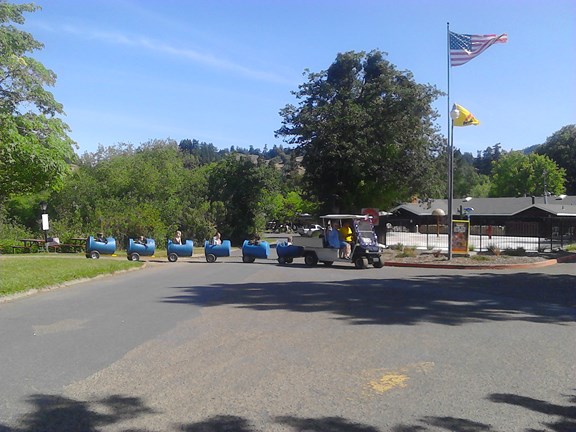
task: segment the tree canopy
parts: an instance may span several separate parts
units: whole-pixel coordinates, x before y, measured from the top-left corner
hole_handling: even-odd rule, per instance
[[[491,196],[498,197],[511,197],[525,195],[543,196],[545,193],[558,194],[564,193],[565,175],[565,170],[558,167],[556,163],[546,156],[540,155],[533,153],[526,155],[519,151],[512,151],[501,156],[499,160],[493,163],[492,174]]]
[[[15,192],[39,191],[51,188],[56,189],[61,186],[63,178],[69,171],[69,163],[74,157],[74,142],[68,137],[69,127],[57,116],[63,114],[63,108],[44,87],[55,85],[56,74],[27,54],[43,47],[32,35],[17,28],[14,24],[24,24],[24,12],[35,12],[39,8],[32,4],[11,4],[1,0],[0,5],[0,203]]]
[[[570,195],[576,194],[576,125],[573,124],[565,126],[548,138],[545,143],[536,149],[536,153],[547,156],[551,159],[555,161],[557,165],[565,170],[567,179],[566,186],[566,193]]]
[[[281,109],[282,127],[275,132],[289,143],[298,145],[298,150],[303,156],[304,180],[308,190],[324,203],[324,210],[357,211],[362,207],[387,207],[393,202],[405,200],[416,194],[432,196],[445,191],[443,170],[438,170],[438,159],[445,156],[445,142],[438,134],[434,122],[439,114],[430,105],[442,93],[433,86],[415,83],[411,72],[400,71],[385,59],[382,52],[376,50],[369,53],[361,52],[340,53],[327,70],[316,73],[308,72],[308,80],[293,93],[300,102],[298,107],[290,104]]]

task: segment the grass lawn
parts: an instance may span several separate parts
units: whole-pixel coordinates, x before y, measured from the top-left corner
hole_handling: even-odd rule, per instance
[[[0,257],[0,296],[4,296],[24,292],[31,289],[37,289],[58,284],[76,279],[93,277],[102,274],[108,274],[116,271],[140,267],[144,263],[125,260],[101,258],[96,260],[92,259],[86,259],[83,255],[67,256],[59,257],[46,254],[34,254],[34,256],[13,255]]]

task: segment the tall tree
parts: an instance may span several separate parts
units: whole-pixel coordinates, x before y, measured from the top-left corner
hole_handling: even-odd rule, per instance
[[[63,107],[44,86],[54,86],[56,79],[56,74],[27,54],[43,47],[31,34],[17,28],[14,24],[21,25],[25,22],[23,14],[27,12],[33,12],[40,8],[32,4],[13,4],[0,0],[0,203],[13,193],[38,191],[49,188],[56,189],[61,186],[63,179],[69,172],[69,163],[75,156],[74,149],[75,143],[68,137],[69,127],[57,116],[63,114]]]
[[[461,198],[468,196],[480,197],[481,196],[487,196],[488,191],[483,192],[479,185],[485,184],[489,177],[479,173],[474,166],[474,159],[471,153],[466,153],[462,154],[459,149],[454,151],[454,178],[453,182],[454,192],[454,197]]]
[[[55,211],[54,220],[79,221],[85,234],[103,229],[109,234],[121,239],[125,236],[144,235],[155,236],[159,239],[163,239],[178,227],[183,218],[182,213],[189,202],[185,202],[188,171],[184,168],[176,142],[169,140],[152,140],[137,147],[120,145],[108,148],[100,147],[97,153],[88,153],[83,155],[74,173],[66,179],[63,189],[53,194],[50,200]]]
[[[496,143],[493,147],[487,147],[483,152],[479,151],[477,152],[477,156],[474,160],[474,166],[478,171],[479,174],[489,176],[491,172],[493,162],[497,161],[503,154],[500,143]]]
[[[498,161],[494,162],[492,171],[491,196],[500,197],[512,197],[522,195],[542,196],[546,193],[556,194],[560,194],[564,192],[565,176],[565,170],[557,166],[555,162],[546,156],[535,154],[526,155],[519,151],[512,151],[502,156]]]
[[[308,73],[308,80],[293,93],[300,102],[298,106],[289,104],[280,111],[283,126],[275,133],[291,144],[297,144],[303,156],[304,178],[308,188],[324,205],[324,210],[358,211],[360,207],[377,206],[385,208],[395,201],[402,201],[415,194],[428,194],[441,181],[433,167],[444,150],[444,140],[437,134],[438,128],[433,124],[439,114],[430,105],[441,93],[434,86],[415,83],[411,72],[397,70],[394,65],[385,60],[382,52],[376,50],[371,52],[348,52],[339,54],[328,70],[317,73]]]
[[[210,172],[208,181],[209,187],[209,198],[211,202],[223,202],[227,205],[225,218],[218,227],[225,238],[230,238],[233,243],[238,243],[264,228],[270,209],[270,197],[276,195],[281,189],[280,172],[267,164],[255,164],[248,158],[230,156],[217,163]]]
[[[566,193],[572,195],[576,195],[576,124],[565,126],[551,136],[547,138],[546,142],[535,151],[539,154],[544,155],[555,161],[558,166],[565,169],[566,173]]]

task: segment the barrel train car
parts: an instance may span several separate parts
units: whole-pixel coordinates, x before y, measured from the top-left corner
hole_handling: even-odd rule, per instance
[[[106,241],[100,241],[96,240],[93,236],[89,236],[86,241],[86,258],[99,259],[101,255],[113,255],[116,250],[116,241],[113,237],[109,237],[104,240]]]
[[[129,239],[128,246],[126,251],[128,260],[133,261],[139,261],[141,256],[153,256],[155,252],[155,239],[146,239],[144,244],[139,243],[133,239]]]

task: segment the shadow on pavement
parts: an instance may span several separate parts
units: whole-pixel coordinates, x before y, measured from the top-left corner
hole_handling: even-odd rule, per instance
[[[138,398],[114,395],[98,400],[80,401],[60,396],[36,394],[29,397],[28,401],[32,406],[32,411],[21,419],[20,426],[12,427],[0,423],[0,432],[93,432],[100,431],[125,421],[149,415],[161,414],[145,405],[142,400]],[[576,430],[576,395],[566,395],[572,405],[565,406],[514,394],[491,394],[485,399],[493,403],[512,405],[547,416],[543,421],[523,432],[571,432]],[[367,424],[356,423],[342,417],[303,418],[292,416],[279,416],[271,419],[271,423],[286,425],[296,432],[385,432],[378,428]],[[507,432],[499,430],[488,424],[457,417],[443,416],[428,416],[417,420],[415,424],[396,425],[389,431],[396,432],[456,431],[460,432]],[[260,432],[247,418],[228,415],[217,415],[198,422],[182,424],[174,424],[170,430],[189,432]],[[135,432],[135,429],[120,429],[125,432]]]
[[[352,324],[397,324],[412,325],[424,322],[448,325],[460,325],[474,322],[515,320],[559,324],[576,321],[576,276],[521,273],[503,274],[487,273],[471,275],[427,275],[401,279],[365,279],[324,282],[276,282],[174,287],[177,293],[164,299],[165,302],[199,305],[205,307],[225,305],[256,310],[288,310],[298,312],[326,312],[334,314],[335,319],[344,320]]]
[[[544,414],[549,417],[543,421],[519,432],[576,432],[576,395],[564,396],[570,400],[571,406],[565,406],[553,404],[549,402],[518,395],[510,394],[491,394],[486,399],[492,402],[513,405],[537,413]],[[447,431],[470,432],[505,432],[509,429],[495,429],[491,425],[455,417],[424,417],[418,421],[418,425],[399,425],[393,428],[391,432],[423,432],[443,430]]]
[[[61,396],[42,394],[33,394],[28,397],[27,401],[32,407],[30,413],[22,417],[17,428],[13,428],[0,424],[0,432],[66,432],[70,431],[81,432],[89,432],[102,430],[106,427],[122,421],[137,418],[143,415],[154,413],[152,409],[146,407],[139,398],[116,395],[112,395],[104,399],[85,401],[79,401]]]

